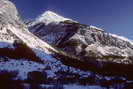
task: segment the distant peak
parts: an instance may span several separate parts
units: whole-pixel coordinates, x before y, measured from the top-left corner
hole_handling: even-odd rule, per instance
[[[62,19],[63,21],[64,17],[59,15],[52,11],[49,10],[45,12],[39,17],[45,17],[43,18],[47,17],[55,20],[56,19]]]
[[[48,24],[54,22],[58,23],[59,22],[67,20],[71,20],[67,18],[63,18],[65,17],[59,15],[52,11],[49,10],[45,12],[37,18],[36,19],[37,22],[45,22],[43,23]]]

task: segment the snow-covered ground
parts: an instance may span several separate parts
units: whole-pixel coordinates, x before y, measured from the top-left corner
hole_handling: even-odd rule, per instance
[[[0,71],[15,72],[19,73],[18,74],[16,78],[16,79],[20,79],[23,80],[27,78],[27,74],[30,72],[35,71],[40,71],[45,67],[41,64],[39,64],[34,62],[28,61],[23,61],[27,59],[20,59],[16,60],[14,59],[10,59],[7,61],[1,61],[0,64]]]

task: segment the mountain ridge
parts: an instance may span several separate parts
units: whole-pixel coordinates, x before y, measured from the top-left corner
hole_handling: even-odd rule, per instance
[[[114,66],[120,64],[129,65],[131,64],[132,66],[133,50],[133,46],[131,41],[123,37],[119,36],[109,33],[105,32],[104,30],[91,25],[90,26],[82,24],[81,24],[78,22],[71,20],[66,20],[64,21],[60,21],[60,23],[53,23],[54,21],[48,24],[45,24],[45,22],[41,22],[32,26],[29,26],[29,31],[30,31],[41,39],[50,44],[51,45],[53,45],[67,53],[71,55],[75,56],[74,59],[77,60],[75,59],[79,60],[83,62],[85,61],[86,63],[88,60],[88,66],[90,62],[90,65],[95,65],[95,61],[97,65],[104,67],[107,65],[113,65],[113,64],[110,64],[110,62],[115,64],[114,65]],[[125,70],[122,71],[126,71],[126,67],[125,66]],[[108,70],[113,72],[112,68],[111,70]],[[116,70],[118,73],[119,67],[118,70]],[[99,63],[97,64],[97,62],[101,62]],[[101,63],[102,61],[103,63],[103,64]],[[75,58],[76,57],[77,57],[76,59]],[[91,63],[92,61],[92,64]],[[94,64],[93,63],[94,61]],[[107,64],[106,63],[107,61]],[[132,70],[132,67],[131,68]]]

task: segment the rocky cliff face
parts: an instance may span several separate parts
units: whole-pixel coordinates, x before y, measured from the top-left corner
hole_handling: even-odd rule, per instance
[[[85,58],[92,58],[103,61],[108,61],[115,62],[119,63],[132,64],[132,59],[133,47],[132,42],[128,41],[126,41],[123,39],[121,39],[112,35],[112,34],[104,32],[104,31],[97,28],[95,28],[91,26],[85,26],[78,23],[70,23],[62,22],[62,24],[66,25],[66,35],[62,38],[58,44],[56,44],[57,46],[70,53],[84,59]]]

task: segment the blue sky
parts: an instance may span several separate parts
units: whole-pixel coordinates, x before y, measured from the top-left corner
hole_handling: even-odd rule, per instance
[[[71,18],[84,24],[92,25],[105,29],[105,31],[113,33],[127,37],[132,40],[133,40],[133,0],[10,0],[13,1],[15,3],[23,19],[29,19],[37,17],[39,15],[45,11],[50,10],[51,10],[65,17]]]

